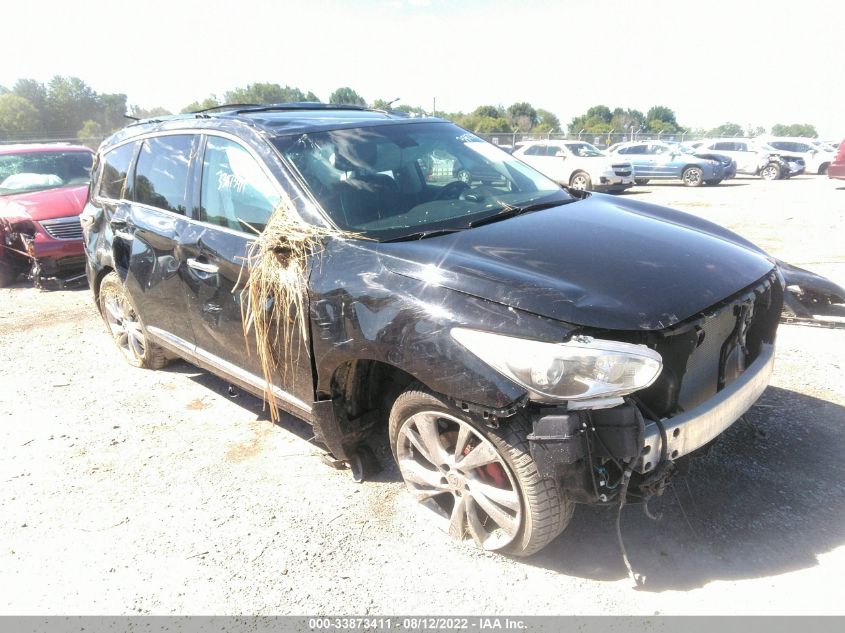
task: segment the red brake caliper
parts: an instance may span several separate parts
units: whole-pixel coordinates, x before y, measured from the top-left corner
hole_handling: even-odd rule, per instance
[[[493,463],[480,467],[478,471],[481,477],[485,482],[490,483],[498,487],[507,487],[509,483],[507,476],[501,464],[497,463]],[[468,444],[463,451],[464,456],[468,455],[469,453],[474,447]]]

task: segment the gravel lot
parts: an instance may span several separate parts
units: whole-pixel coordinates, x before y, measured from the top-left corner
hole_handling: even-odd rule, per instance
[[[428,524],[403,490],[397,470],[391,466],[374,481],[355,485],[348,471],[333,471],[320,461],[306,425],[290,417],[271,425],[258,400],[247,395],[227,397],[227,383],[182,362],[158,373],[128,367],[112,344],[86,290],[41,293],[23,285],[0,291],[0,583],[0,614],[126,614],[325,613],[718,614],[845,613],[840,587],[845,568],[845,330],[782,325],[772,386],[748,415],[763,433],[743,424],[735,424],[707,458],[651,506],[663,519],[651,522],[637,505],[624,509],[623,530],[633,566],[648,579],[643,589],[631,588],[612,529],[615,510],[579,507],[570,528],[548,548],[528,561],[489,555],[452,542]],[[845,285],[845,186],[825,178],[805,176],[785,183],[740,178],[715,188],[691,189],[672,184],[637,188],[627,195],[680,208],[729,226],[789,262],[820,272]]]

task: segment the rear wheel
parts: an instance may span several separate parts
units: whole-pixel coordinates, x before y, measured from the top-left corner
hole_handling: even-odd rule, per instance
[[[573,503],[561,495],[554,481],[541,478],[530,454],[526,438],[528,432],[526,420],[514,415],[501,429],[490,429],[477,424],[472,418],[420,385],[415,385],[400,395],[392,407],[389,428],[391,447],[407,487],[416,499],[447,523],[449,535],[458,540],[469,537],[482,549],[523,556],[531,555],[552,541],[568,524],[574,508]]]
[[[683,171],[682,178],[685,186],[694,187],[700,186],[704,181],[702,168],[692,166],[687,168]]]
[[[649,180],[650,179],[644,178],[635,178],[635,184],[641,186],[648,184]]]
[[[160,369],[167,365],[170,359],[162,348],[149,340],[142,322],[132,306],[121,280],[116,272],[110,272],[104,277],[100,286],[99,297],[100,310],[116,344],[130,364],[136,367],[152,369]]]
[[[586,172],[579,171],[572,175],[570,182],[570,188],[577,190],[589,190],[591,187],[591,178]]]
[[[781,177],[781,170],[779,164],[774,162],[769,162],[760,172],[760,177],[765,180],[773,180],[777,179]]]
[[[829,167],[829,163],[824,163],[819,167],[818,174],[821,175],[826,175]]]

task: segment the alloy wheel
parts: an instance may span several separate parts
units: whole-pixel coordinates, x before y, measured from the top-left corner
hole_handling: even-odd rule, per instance
[[[454,539],[462,540],[469,535],[478,546],[488,550],[498,550],[508,545],[519,533],[523,516],[519,490],[512,472],[495,446],[469,424],[449,414],[433,411],[423,411],[415,414],[403,422],[398,433],[396,448],[397,460],[406,485],[416,499],[448,519],[448,532]]]
[[[111,295],[104,303],[106,321],[119,348],[131,363],[136,364],[143,359],[146,351],[146,342],[142,327],[134,311],[125,298]]]

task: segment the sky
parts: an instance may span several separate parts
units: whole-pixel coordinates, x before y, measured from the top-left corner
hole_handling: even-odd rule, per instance
[[[813,123],[822,138],[839,140],[845,136],[845,0],[700,0],[696,2],[653,0],[559,0],[555,2],[507,0],[324,0],[298,1],[238,0],[191,2],[184,0],[144,0],[133,3],[98,0],[5,0],[2,7],[4,63],[0,65],[0,84],[9,88],[22,76],[47,82],[54,74],[78,76],[99,92],[127,93],[130,104],[178,110],[193,101],[253,82],[272,82],[314,91],[324,101],[335,88],[349,85],[370,102],[380,98],[406,104],[447,111],[470,111],[480,104],[504,105],[523,100],[558,114],[563,124],[595,104],[645,110],[654,104],[674,108],[680,125],[709,129],[727,121],[770,128],[774,123]]]

